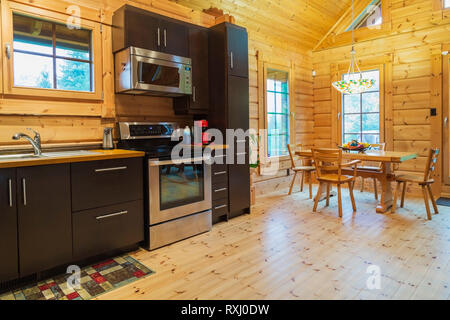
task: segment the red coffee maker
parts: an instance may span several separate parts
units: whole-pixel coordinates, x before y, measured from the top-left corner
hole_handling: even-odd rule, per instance
[[[194,121],[194,126],[196,127],[200,127],[202,130],[202,143],[203,145],[207,145],[210,143],[210,139],[209,135],[206,131],[208,130],[208,121],[206,120],[197,120],[199,121]]]

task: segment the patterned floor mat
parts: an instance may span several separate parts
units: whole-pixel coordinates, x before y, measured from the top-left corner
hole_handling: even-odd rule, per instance
[[[105,293],[153,274],[154,272],[127,254],[101,262],[81,269],[80,288],[71,288],[68,284],[67,280],[72,275],[66,274],[51,278],[41,282],[25,286],[19,289],[0,294],[0,300],[88,300]]]

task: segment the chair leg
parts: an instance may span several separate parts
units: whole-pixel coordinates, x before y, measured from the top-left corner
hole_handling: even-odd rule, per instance
[[[323,183],[319,182],[319,186],[318,189],[317,194],[314,201],[315,201],[314,203],[313,212],[316,212],[317,210],[317,208],[320,196],[321,196],[322,190],[322,184]]]
[[[374,191],[375,199],[378,200],[378,196],[377,183],[377,179],[375,178],[373,179],[374,183]]]
[[[362,176],[361,181],[361,188],[360,192],[364,192],[364,182],[365,180]]]
[[[435,214],[439,214],[439,212],[434,196],[432,192],[431,186],[429,185],[427,185],[427,190],[428,188],[429,195],[431,199],[432,204],[434,209]]]
[[[327,186],[326,201],[326,207],[330,206],[329,205],[330,193],[330,188],[331,190],[330,185],[328,182]]]
[[[297,172],[295,172],[293,179],[291,183],[289,191],[289,195],[293,194],[292,193],[292,190],[294,185],[297,174]]]
[[[348,184],[350,197],[351,199],[353,210],[353,212],[357,212],[356,205],[353,193],[352,182],[349,182]]]
[[[422,189],[424,200],[427,213],[428,220],[432,220],[429,204],[427,191],[425,186],[422,186]]]
[[[402,198],[401,199],[401,208],[405,207],[404,206],[405,194],[406,194],[407,182],[403,182]]]
[[[303,192],[304,183],[305,171],[302,171],[301,176],[301,190],[299,191]]]
[[[391,213],[395,213],[396,211],[398,195],[399,195],[401,184],[401,182],[397,182],[394,195],[393,204],[391,209]]]
[[[310,199],[314,198],[313,197],[312,192],[312,172],[309,172],[308,176],[309,182],[309,191]]]
[[[338,191],[338,199],[339,213],[339,217],[342,218],[342,199],[341,190],[341,186],[339,183],[337,187]]]

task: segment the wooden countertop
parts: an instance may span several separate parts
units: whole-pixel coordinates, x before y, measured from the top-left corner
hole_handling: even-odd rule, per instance
[[[142,152],[125,150],[116,149],[114,150],[87,150],[92,152],[99,153],[97,154],[91,154],[72,156],[32,158],[24,159],[20,159],[8,160],[0,161],[0,168],[8,168],[23,167],[45,165],[59,164],[66,163],[83,162],[105,160],[127,158],[131,158],[144,157],[146,153]]]

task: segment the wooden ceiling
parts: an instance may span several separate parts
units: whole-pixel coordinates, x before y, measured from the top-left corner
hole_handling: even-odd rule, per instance
[[[271,38],[276,38],[283,42],[308,50],[313,49],[317,43],[321,40],[351,5],[351,0],[234,0],[170,0],[185,6],[200,11],[214,7],[223,10],[225,14],[230,14],[235,17],[237,24],[247,27],[250,33],[258,33],[260,37]]]

